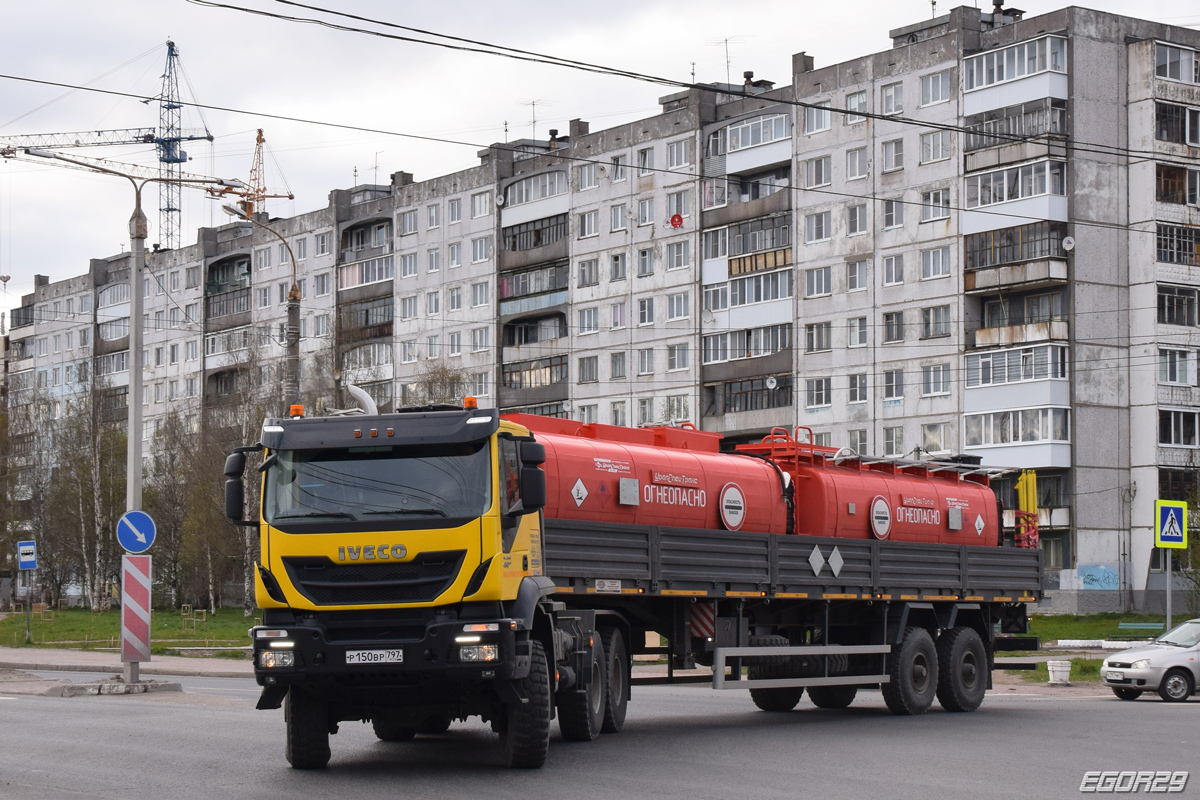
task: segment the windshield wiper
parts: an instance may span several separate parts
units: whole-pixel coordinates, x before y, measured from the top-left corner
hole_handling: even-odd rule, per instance
[[[404,508],[373,510],[366,510],[361,513],[365,515],[374,515],[397,514],[403,515],[414,514],[434,514],[443,517],[449,516],[445,512],[439,509],[430,507],[425,507],[421,508]]]
[[[349,512],[339,511],[314,511],[312,512],[290,513],[275,514],[275,519],[291,519],[302,518],[325,517],[339,517],[354,520],[359,519]]]
[[[1187,647],[1188,645],[1170,640],[1163,639],[1159,639],[1154,642],[1160,644],[1166,644],[1179,647]]]

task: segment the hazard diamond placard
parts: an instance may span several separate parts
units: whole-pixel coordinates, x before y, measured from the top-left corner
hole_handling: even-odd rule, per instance
[[[1187,545],[1187,503],[1183,501],[1177,501],[1157,500],[1155,507],[1156,514],[1155,535],[1155,547],[1166,548],[1185,549]]]

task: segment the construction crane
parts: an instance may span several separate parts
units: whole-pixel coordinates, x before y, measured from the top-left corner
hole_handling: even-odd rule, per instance
[[[91,172],[108,173],[138,181],[161,181],[160,172],[151,166],[125,163],[104,159],[62,154],[31,148],[0,152],[3,157],[29,163],[46,165],[47,160],[54,160],[54,166]],[[226,180],[176,171],[173,180],[188,184],[205,185],[214,184],[237,191],[245,191],[247,186],[239,180]]]
[[[34,134],[19,136],[0,136],[0,156],[8,156],[23,148],[33,148],[37,149],[140,144],[155,144],[156,132],[154,128],[136,128],[132,129],[106,130],[62,133]]]
[[[279,198],[294,199],[294,195],[290,192],[286,194],[272,194],[265,191],[265,170],[263,156],[265,140],[263,129],[257,129],[256,144],[248,186],[241,189],[231,187],[209,188],[208,193],[216,199],[232,194],[243,198],[236,203],[248,218],[261,209],[263,201],[267,198]]]
[[[182,148],[182,142],[205,139],[211,142],[214,136],[206,129],[202,132],[184,132],[181,127],[181,108],[177,72],[178,51],[173,41],[168,40],[166,68],[163,75],[163,85],[160,97],[160,117],[158,134],[154,141],[157,147],[160,167],[160,246],[169,249],[177,248],[179,243],[179,217],[181,201],[180,165],[188,160],[187,154]]]

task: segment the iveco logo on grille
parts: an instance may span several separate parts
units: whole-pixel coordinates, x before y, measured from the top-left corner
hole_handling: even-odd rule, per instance
[[[385,545],[370,545],[357,547],[353,546],[338,547],[338,561],[380,560],[403,559],[407,553],[405,546],[401,544]]]

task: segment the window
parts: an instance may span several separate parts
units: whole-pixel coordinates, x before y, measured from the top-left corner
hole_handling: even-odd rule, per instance
[[[401,270],[401,277],[415,277],[418,273],[417,256],[414,252],[409,254],[404,254],[400,256]]]
[[[491,213],[491,193],[488,191],[471,194],[471,214],[472,218],[476,218],[486,216]]]
[[[638,349],[638,374],[643,375],[652,374],[654,369],[654,352],[652,348]]]
[[[488,349],[489,345],[489,329],[485,327],[471,329],[471,334],[472,352],[478,352]]]
[[[169,324],[171,328],[177,328],[180,326],[181,322],[182,309],[173,306],[169,311]]]
[[[828,100],[805,107],[805,133],[810,134],[830,129],[831,123],[831,119],[830,104]]]
[[[827,155],[805,161],[805,188],[810,188],[831,184],[831,156]]]
[[[200,267],[188,267],[185,271],[185,288],[194,288],[198,286],[200,279]],[[86,313],[89,309],[84,308],[84,298],[81,298],[80,305],[80,313]]]
[[[866,373],[849,374],[849,387],[848,402],[853,404],[856,403],[864,403],[868,401],[867,377]]]
[[[1043,441],[1069,441],[1069,410],[1062,408],[1029,408],[1017,410],[966,415],[964,420],[965,444],[966,448]],[[1169,413],[1160,411],[1160,444],[1163,436],[1163,413]]]
[[[643,249],[638,251],[638,277],[645,277],[653,275],[654,271],[654,253],[653,249]]]
[[[786,138],[789,134],[787,129],[788,117],[782,113],[743,120],[728,127],[728,151],[732,152]]]
[[[436,315],[440,313],[440,303],[441,295],[439,291],[434,291],[426,294],[427,305],[426,314],[430,316]]]
[[[705,310],[712,311],[718,311],[727,310],[729,303],[729,287],[727,283],[714,286],[705,287],[703,300]]]
[[[643,226],[653,224],[654,220],[654,203],[653,198],[639,200],[638,205],[638,225]]]
[[[638,299],[639,319],[638,324],[643,325],[652,324],[654,321],[654,302],[653,298]]]
[[[866,148],[856,148],[847,151],[847,171],[846,180],[852,180],[867,177],[867,165]]]
[[[652,148],[637,150],[637,163],[639,175],[646,175],[654,172],[654,152]]]
[[[867,451],[867,431],[863,429],[848,431],[848,447],[857,454],[861,455],[865,455]]]
[[[867,216],[865,203],[864,204],[852,205],[848,209],[847,235],[857,235],[867,232]]]
[[[720,228],[715,230],[705,230],[702,236],[702,241],[703,259],[709,259],[724,257],[727,255],[728,235],[728,228]]]
[[[667,345],[668,355],[668,371],[683,370],[689,368],[689,345],[685,343]]]
[[[579,238],[586,238],[598,235],[598,228],[599,210],[591,210],[579,214]]]
[[[185,343],[185,359],[188,361],[193,361],[198,359],[198,355],[199,347],[198,340],[193,340]]]
[[[722,129],[710,133],[707,140],[706,157],[713,158],[721,156],[726,154],[727,144],[727,129]]]
[[[401,349],[402,363],[412,363],[418,360],[418,353],[415,341],[405,341],[401,343]]]
[[[413,209],[405,211],[400,214],[400,235],[406,235],[416,233],[418,226],[417,211]]]
[[[868,260],[857,260],[855,261],[847,262],[846,279],[847,292],[853,292],[867,289],[867,276]]]
[[[868,342],[867,319],[864,315],[864,317],[851,318],[848,322],[848,338],[847,347],[854,347],[865,346]]]
[[[966,208],[975,208],[1037,196],[1048,195],[1065,196],[1065,163],[1060,161],[1043,161],[1035,163],[968,176],[966,180]]]
[[[1047,71],[1066,72],[1066,39],[1059,37],[1049,36],[968,58],[963,61],[963,76],[964,90],[969,91]]]
[[[1158,163],[1156,167],[1156,198],[1159,202],[1195,205],[1200,201],[1200,171],[1187,169]]]
[[[579,325],[578,323],[578,333],[582,335],[585,334],[597,333],[599,329],[598,326],[598,309],[594,307],[591,308],[581,309],[578,312]]]
[[[726,206],[728,199],[728,177],[719,177],[717,178],[707,178],[701,181],[701,192],[702,208],[706,210]]]
[[[469,375],[469,387],[471,395],[478,397],[486,397],[490,395],[490,382],[488,372],[476,372]]]
[[[491,256],[491,236],[477,238],[472,240],[472,263],[477,263],[488,260]]]
[[[831,233],[830,217],[831,213],[827,211],[821,213],[805,215],[805,243],[812,243],[829,240]]]
[[[586,190],[598,187],[596,163],[588,163],[578,167],[579,190]]]
[[[921,106],[929,105],[949,101],[951,95],[950,76],[949,70],[921,77]]]
[[[754,358],[779,352],[790,347],[792,330],[791,324],[786,323],[750,329],[736,330],[730,332],[704,336],[702,340],[703,352],[703,363],[707,364]]]
[[[597,285],[599,281],[598,274],[598,259],[589,259],[578,262],[578,286],[583,287]]]
[[[461,332],[453,332],[448,335],[448,348],[450,356],[460,356],[462,352],[462,336]]]
[[[461,200],[456,198],[448,200],[447,207],[447,219],[449,224],[457,223],[461,221]]]
[[[621,182],[627,179],[628,155],[619,155],[611,158],[612,178],[612,182]]]
[[[831,329],[832,323],[828,322],[809,324],[805,326],[806,340],[806,352],[810,353],[815,352],[827,351],[831,349]]]
[[[931,307],[922,309],[922,338],[930,338],[950,335],[950,305]]]
[[[763,218],[759,218],[729,226],[728,233],[729,256],[736,256],[788,247],[791,243],[790,230],[790,213]]]
[[[672,421],[685,421],[689,419],[688,400],[687,395],[671,395],[666,398],[667,416]]]
[[[1156,260],[1160,262],[1194,266],[1200,265],[1200,228],[1158,224],[1156,231]]]
[[[263,308],[271,306],[271,293],[269,287],[262,287],[257,290],[257,302],[258,308]]]
[[[610,281],[614,281],[625,280],[627,273],[627,255],[623,253],[612,255],[610,262]]]
[[[626,377],[626,365],[625,352],[610,353],[610,378],[617,379]]]
[[[826,378],[806,379],[806,408],[814,408],[830,406],[832,401],[831,382],[831,378],[825,377]]]
[[[677,214],[683,217],[690,216],[690,192],[686,190],[667,194],[667,214],[668,218],[672,217]]]
[[[453,268],[460,267],[462,262],[461,259],[461,243],[456,243],[448,244],[448,267]]]
[[[327,255],[329,252],[329,233],[319,233],[315,235],[316,251],[316,255]]]
[[[793,274],[790,268],[769,273],[760,273],[737,278],[730,282],[729,305],[733,307],[793,297]]]
[[[400,319],[405,320],[415,319],[417,315],[417,300],[416,296],[409,296],[400,299],[399,312]]]
[[[257,270],[268,269],[271,265],[271,252],[270,248],[262,248],[262,249],[255,251],[255,267]]]
[[[1195,447],[1197,443],[1197,414],[1191,411],[1159,410],[1159,444],[1171,446],[1180,446]]]
[[[946,452],[948,449],[945,445],[945,438],[944,434],[946,425],[944,423],[930,423],[922,425],[922,450],[927,454]]]
[[[903,139],[896,139],[882,142],[883,167],[883,171],[886,172],[903,169]]]
[[[591,383],[598,382],[598,356],[583,357],[578,359],[578,383]]]
[[[949,394],[950,390],[950,364],[937,364],[922,367],[922,396]]]
[[[611,424],[618,426],[627,426],[626,401],[616,401],[611,403],[610,407],[611,411]]]
[[[948,159],[950,156],[948,144],[948,132],[944,130],[921,134],[921,163],[925,164]]]
[[[1186,385],[1192,385],[1191,374],[1189,370],[1190,351],[1159,348],[1159,382]]]
[[[884,286],[902,284],[904,280],[903,273],[903,255],[884,256]]]
[[[1156,43],[1156,68],[1155,73],[1157,77],[1194,83],[1200,83],[1200,60],[1193,51],[1163,44]]]
[[[1064,379],[1068,376],[1067,348],[1059,345],[1046,345],[1037,347],[967,355],[967,387],[986,385],[997,385],[1031,380]]]
[[[886,115],[902,113],[903,109],[903,88],[902,83],[898,82],[886,85],[881,88],[881,105],[882,113]]]
[[[462,292],[461,287],[452,287],[447,289],[447,309],[450,311],[457,311],[462,309]]]
[[[679,269],[688,267],[690,263],[690,241],[684,240],[685,241],[668,243],[666,247],[666,266],[667,270]]]
[[[327,272],[318,274],[314,276],[314,288],[316,296],[327,296],[330,292],[330,273]]]
[[[1062,311],[1061,306],[1062,298],[1060,293],[1052,293],[1029,296],[1025,298],[1025,323],[1039,323],[1062,319]]]
[[[905,454],[903,434],[903,428],[899,426],[884,428],[884,455],[890,457],[901,457]]]
[[[479,307],[489,304],[490,298],[489,283],[485,281],[471,284],[472,294],[472,307]]]
[[[884,343],[903,341],[904,335],[903,310],[898,312],[889,312],[884,314]]]
[[[623,231],[627,229],[628,221],[628,207],[624,204],[612,205],[610,210],[611,216],[611,231]]]
[[[440,345],[439,336],[434,335],[427,337],[426,344],[426,358],[432,360],[440,357]]]
[[[844,118],[844,124],[848,125],[858,123],[863,121],[867,118],[856,112],[861,112],[865,111],[867,107],[865,90],[853,93],[847,94],[846,99],[846,108],[848,112]]]
[[[921,221],[924,222],[949,218],[950,214],[949,205],[949,189],[939,189],[922,193]]]
[[[330,335],[330,315],[326,314],[320,314],[315,317],[314,322],[314,334],[318,337],[326,337]]]
[[[668,295],[668,320],[684,319],[690,316],[690,295],[687,291]]]
[[[667,143],[668,168],[672,169],[688,165],[690,163],[689,159],[690,145],[689,140],[685,139]]]
[[[831,284],[831,268],[827,266],[806,270],[806,297],[810,297],[822,296],[830,294],[832,289]]]
[[[950,275],[950,247],[945,247],[921,251],[922,265],[922,279],[946,277]]]
[[[898,199],[888,199],[883,201],[883,227],[887,229],[901,227],[904,221],[904,204],[902,200]]]

